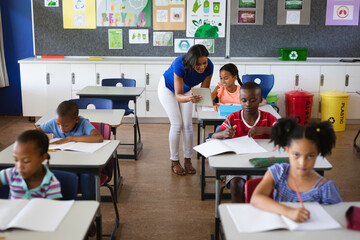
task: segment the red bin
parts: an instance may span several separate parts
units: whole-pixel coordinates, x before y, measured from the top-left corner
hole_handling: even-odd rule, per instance
[[[290,91],[285,93],[286,99],[286,117],[291,117],[295,118],[299,125],[307,125],[309,122],[311,117],[311,113],[313,98],[314,94],[311,93],[306,91]]]

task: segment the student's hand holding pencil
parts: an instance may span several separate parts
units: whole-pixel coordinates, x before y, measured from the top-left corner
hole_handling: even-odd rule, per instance
[[[202,98],[200,95],[198,95],[191,93],[189,96],[189,101],[193,102],[191,103],[196,103],[200,101]]]
[[[290,219],[296,222],[304,222],[310,218],[310,212],[304,208],[293,208],[289,207],[288,211],[284,215]]]
[[[233,125],[235,126],[229,127],[223,131],[223,137],[226,138],[232,138],[235,134],[235,130],[236,132],[237,125]]]

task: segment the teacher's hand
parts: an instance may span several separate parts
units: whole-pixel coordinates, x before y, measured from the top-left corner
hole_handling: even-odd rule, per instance
[[[189,95],[189,101],[193,102],[194,103],[200,102],[199,101],[203,98],[199,95],[196,95],[192,93]]]

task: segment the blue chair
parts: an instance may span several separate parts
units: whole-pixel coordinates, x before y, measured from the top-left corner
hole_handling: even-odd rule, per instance
[[[78,177],[76,174],[69,172],[57,170],[52,170],[51,168],[51,172],[53,173],[60,183],[61,187],[61,192],[63,196],[62,200],[75,200],[77,196],[78,190]]]
[[[111,109],[113,108],[113,104],[112,100],[108,99],[94,98],[82,98],[78,99],[70,99],[69,101],[75,102],[78,106],[79,109],[87,109],[88,106],[92,104],[93,105],[94,105],[96,109]]]
[[[0,189],[0,199],[8,199],[9,197],[9,186],[7,185],[3,185],[5,186],[1,186]]]
[[[267,96],[273,87],[274,85],[274,75],[270,74],[247,74],[242,76],[242,82],[243,84],[247,82],[255,82],[259,84],[260,85],[261,89],[261,94],[264,99],[266,99]],[[267,103],[270,105],[279,112],[279,108],[273,103]],[[257,80],[261,82],[259,83],[257,81]]]

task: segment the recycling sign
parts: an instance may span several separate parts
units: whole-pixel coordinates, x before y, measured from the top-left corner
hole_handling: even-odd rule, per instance
[[[292,60],[296,60],[298,57],[298,55],[296,51],[291,51],[289,55],[289,58]]]
[[[334,117],[331,117],[327,120],[331,123],[334,124],[335,122],[335,121]]]

